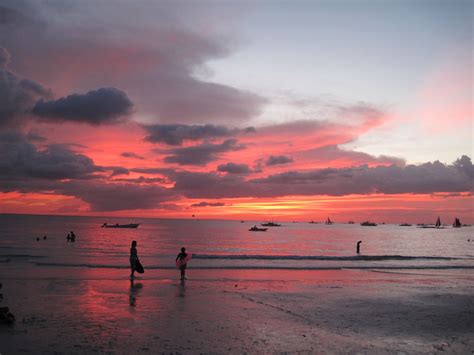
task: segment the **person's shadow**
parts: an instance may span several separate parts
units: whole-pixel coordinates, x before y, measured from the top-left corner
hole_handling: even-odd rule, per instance
[[[135,283],[133,278],[130,281],[129,300],[129,305],[132,307],[136,307],[136,303],[137,297],[143,287],[143,284],[141,283]]]

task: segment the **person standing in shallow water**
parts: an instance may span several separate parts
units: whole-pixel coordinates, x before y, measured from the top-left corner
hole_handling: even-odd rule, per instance
[[[176,260],[176,262],[185,260],[186,259],[188,255],[185,251],[185,247],[181,248],[181,252],[177,255]],[[185,280],[185,272],[187,264],[186,263],[182,263],[179,267],[181,275],[181,280]]]
[[[137,244],[136,240],[132,241],[130,251],[130,263],[131,271],[130,278],[132,279],[134,278],[134,274],[137,268],[138,259],[137,248],[136,250]]]
[[[357,254],[360,254],[360,245],[362,242],[363,241],[358,241],[357,243],[356,250]]]

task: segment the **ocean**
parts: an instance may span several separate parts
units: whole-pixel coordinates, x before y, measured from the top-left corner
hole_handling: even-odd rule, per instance
[[[259,225],[262,221],[204,220],[198,219],[153,219],[20,215],[0,215],[0,264],[24,268],[34,268],[38,273],[43,268],[68,268],[81,267],[92,268],[127,269],[131,241],[136,240],[138,244],[138,254],[145,269],[175,269],[174,260],[182,246],[193,255],[188,268],[206,269],[365,269],[474,269],[474,237],[472,227],[453,228],[449,226],[443,229],[426,229],[386,224],[368,228],[357,224],[339,224],[281,223],[281,227],[269,227],[266,232],[250,232],[249,227]],[[141,223],[138,229],[120,229],[100,228],[105,221],[111,224]],[[66,237],[71,230],[76,234],[76,243],[67,242]],[[360,255],[356,254],[356,242],[362,241]]]

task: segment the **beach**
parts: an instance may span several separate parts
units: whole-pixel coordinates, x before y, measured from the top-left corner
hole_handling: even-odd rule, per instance
[[[262,234],[249,232],[248,228],[258,222],[242,223],[238,221],[137,219],[140,228],[119,230],[101,228],[104,219],[91,217],[25,216],[0,215],[0,281],[3,285],[1,307],[9,307],[16,318],[14,325],[0,324],[0,353],[64,353],[68,354],[111,353],[336,353],[348,354],[449,353],[469,354],[474,351],[474,242],[468,241],[472,228],[419,229],[388,225],[367,228],[359,225],[337,224],[331,226],[305,223],[285,223]],[[137,240],[137,252],[146,271],[131,282],[129,266],[130,244]],[[174,261],[182,246],[192,255],[183,285]],[[75,243],[67,242],[65,237],[72,230],[77,236]],[[355,247],[358,240],[362,241],[360,254],[356,254]],[[131,223],[129,219],[118,220],[123,223]],[[35,239],[46,234],[48,239]]]
[[[130,282],[125,270],[70,269],[67,273],[45,268],[40,276],[16,275],[14,268],[2,267],[0,274],[4,287],[4,304],[8,304],[17,319],[15,325],[0,327],[0,350],[1,354],[30,353],[260,353],[286,352],[293,353],[471,353],[474,349],[474,277],[461,270],[398,271],[356,270],[304,271],[298,270],[188,270],[188,279],[182,285],[176,272],[169,270],[152,270]]]

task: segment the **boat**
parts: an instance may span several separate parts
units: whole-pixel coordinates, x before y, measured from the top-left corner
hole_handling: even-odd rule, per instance
[[[407,223],[403,223],[398,226],[401,226],[405,227],[408,226],[412,226],[412,225]]]
[[[308,222],[311,224],[316,224],[319,222],[316,222],[312,220],[313,221]]]
[[[373,222],[365,221],[361,223],[361,226],[377,226],[377,224]]]
[[[453,228],[459,228],[463,226],[460,221],[459,218],[455,217],[455,219],[453,223]]]
[[[263,223],[260,225],[267,227],[279,227],[282,225],[274,222],[265,222],[267,223]]]
[[[347,222],[349,223],[347,224],[354,224],[355,222],[351,220]]]
[[[418,224],[418,228],[422,228],[439,229],[444,229],[444,227],[441,222],[439,215],[436,221],[435,225],[423,224]]]
[[[250,228],[249,231],[258,232],[263,232],[267,230],[269,228],[260,228],[256,226],[254,226]]]
[[[329,217],[328,217],[326,221],[325,222],[326,225],[331,225],[335,223],[331,221]]]
[[[439,215],[435,224],[435,228],[440,229],[440,228],[444,228],[442,225],[441,220],[440,222],[440,218]]]
[[[105,228],[138,228],[139,224],[132,224],[134,223],[126,224],[117,224],[119,223],[113,224],[109,224],[105,223],[100,227]]]

